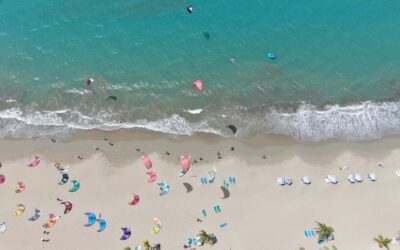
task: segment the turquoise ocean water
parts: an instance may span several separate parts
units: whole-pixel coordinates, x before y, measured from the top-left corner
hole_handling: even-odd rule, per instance
[[[226,125],[233,124],[238,127],[238,137],[247,138],[263,133],[286,134],[304,142],[316,141],[333,138],[348,140],[359,140],[379,138],[385,134],[400,133],[400,125],[400,2],[393,0],[344,1],[330,0],[301,0],[297,1],[277,0],[216,1],[206,0],[103,0],[0,0],[0,136],[29,137],[65,137],[77,130],[96,128],[106,130],[141,128],[175,134],[191,134],[199,131],[232,136]],[[202,79],[205,85],[205,94],[198,94],[191,86],[196,79]],[[277,56],[277,60],[267,60],[266,53],[271,51]],[[96,80],[90,88],[85,83],[88,78]],[[193,4],[193,14],[188,14],[185,8]],[[117,96],[117,100],[106,100],[109,95]]]

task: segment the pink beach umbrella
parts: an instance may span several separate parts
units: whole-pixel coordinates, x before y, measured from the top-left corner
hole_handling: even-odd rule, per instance
[[[203,93],[204,89],[204,85],[202,81],[203,80],[197,80],[191,85],[196,88],[197,88],[200,93]]]
[[[182,171],[185,172],[189,171],[190,169],[191,164],[190,163],[190,158],[189,156],[185,156],[183,155],[179,158],[181,159]]]
[[[157,174],[154,172],[150,171],[150,172],[145,173],[150,176],[149,177],[148,183],[152,183],[155,182],[157,178]]]
[[[5,177],[4,175],[0,174],[0,184],[3,184],[4,183],[6,178]]]
[[[148,169],[152,168],[152,163],[151,159],[146,155],[144,155],[141,157],[146,168]]]
[[[88,86],[92,86],[91,85],[94,81],[94,79],[93,78],[89,78],[90,79],[87,79],[86,83]]]

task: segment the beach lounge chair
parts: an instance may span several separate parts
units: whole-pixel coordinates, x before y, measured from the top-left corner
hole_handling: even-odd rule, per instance
[[[223,223],[218,226],[221,228],[223,228],[227,226],[227,223]]]
[[[200,180],[202,184],[207,184],[208,182],[207,178],[203,177],[201,177]]]
[[[285,185],[285,181],[284,177],[278,177],[277,180],[277,184],[282,186]]]
[[[285,177],[285,184],[290,186],[291,184],[292,186],[293,182],[292,178],[289,177]]]
[[[363,180],[360,174],[355,174],[354,176],[356,181],[358,182],[362,182]]]
[[[205,209],[202,209],[202,214],[205,218],[207,215],[207,214]]]
[[[309,230],[305,230],[304,233],[305,238],[311,238],[316,236],[316,234],[315,230],[311,229],[307,229]]]
[[[355,176],[353,174],[349,174],[351,175],[348,175],[348,181],[351,183],[355,183],[356,181]]]
[[[229,177],[229,179],[228,179],[231,184],[236,184],[236,177]]]
[[[306,176],[302,177],[301,181],[305,184],[307,185],[311,184],[311,178],[309,176]]]
[[[215,213],[217,214],[221,212],[221,209],[219,205],[215,205],[213,208]]]
[[[369,172],[368,177],[370,180],[371,181],[376,181],[377,179],[376,175],[374,174],[376,173],[370,173]]]

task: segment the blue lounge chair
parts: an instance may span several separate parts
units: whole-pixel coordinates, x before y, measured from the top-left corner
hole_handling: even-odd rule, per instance
[[[304,233],[305,238],[310,238],[315,237],[316,234],[315,230],[311,229],[307,229],[309,230],[305,230]]]

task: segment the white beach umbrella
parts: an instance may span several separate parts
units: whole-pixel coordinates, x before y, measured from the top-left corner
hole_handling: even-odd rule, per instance
[[[329,181],[333,184],[337,184],[338,182],[338,180],[336,176],[332,175],[328,175],[328,177]]]
[[[293,182],[292,178],[288,177],[285,177],[285,184],[288,185],[292,185],[293,183]]]
[[[308,176],[304,176],[303,178],[302,176],[302,181],[303,183],[309,185],[307,184],[311,184],[311,178]]]
[[[362,182],[363,180],[360,174],[355,174],[354,176],[356,181],[358,182]]]
[[[356,180],[354,175],[353,174],[349,174],[351,175],[348,175],[348,181],[351,183],[355,183]]]
[[[285,185],[285,179],[282,177],[278,177],[277,180],[277,184],[282,186]]]
[[[376,177],[375,173],[370,173],[369,172],[368,177],[371,181],[376,181],[377,179],[377,177]]]
[[[6,223],[4,222],[0,224],[0,235],[2,235],[6,230]]]

